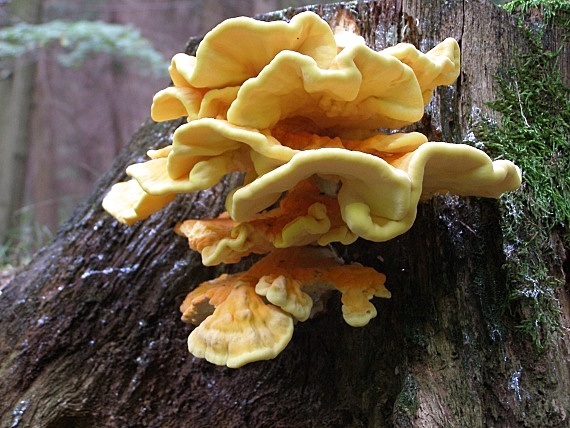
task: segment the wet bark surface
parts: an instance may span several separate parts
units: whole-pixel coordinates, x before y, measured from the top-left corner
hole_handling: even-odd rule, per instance
[[[203,268],[199,255],[188,250],[184,239],[173,234],[173,226],[182,219],[212,217],[222,211],[224,198],[238,178],[229,178],[210,190],[182,196],[163,211],[131,227],[122,226],[101,210],[101,199],[112,184],[125,179],[124,166],[143,159],[148,148],[166,146],[179,122],[157,124],[147,121],[90,196],[61,229],[55,241],[36,256],[32,263],[0,290],[0,427],[173,427],[177,426],[302,427],[566,426],[570,412],[569,301],[566,289],[558,290],[561,307],[559,341],[541,355],[533,352],[529,338],[517,333],[516,322],[503,308],[508,292],[505,282],[499,211],[496,201],[440,195],[420,205],[416,222],[409,232],[384,244],[360,240],[348,247],[334,246],[345,261],[357,261],[387,274],[391,300],[374,299],[379,314],[364,328],[352,328],[342,321],[339,296],[329,300],[326,313],[298,325],[290,345],[276,358],[235,369],[215,366],[187,354],[186,339],[192,327],[181,322],[178,307],[186,293],[202,281],[247,267],[251,259],[237,265]],[[456,37],[462,46],[463,71],[456,85],[439,89],[417,128],[433,139],[460,143],[468,132],[472,109],[485,109],[483,102],[492,98],[492,75],[520,40],[512,20],[488,2],[478,1],[390,1],[312,8],[330,21],[339,8],[348,8],[357,18],[363,37],[377,50],[404,39],[425,51],[446,37]],[[263,19],[280,19],[292,16],[297,11],[289,10]]]

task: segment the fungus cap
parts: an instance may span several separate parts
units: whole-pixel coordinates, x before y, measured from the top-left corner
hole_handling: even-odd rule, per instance
[[[155,95],[151,109],[151,117],[156,121],[170,120],[185,116],[190,120],[207,117],[216,117],[225,118],[226,111],[236,97],[239,86],[248,79],[256,76],[281,50],[294,51],[311,58],[320,66],[327,67],[335,56],[337,48],[333,34],[327,24],[317,15],[311,12],[304,12],[293,17],[290,22],[262,22],[253,18],[241,17],[229,19],[221,23],[209,32],[200,43],[195,56],[179,53],[173,56],[169,70],[173,86],[160,91]]]
[[[263,133],[255,129],[237,126],[223,120],[204,118],[181,126],[174,131],[173,142],[169,149],[153,155],[154,158],[148,161],[131,165],[127,169],[127,174],[136,179],[143,190],[152,195],[165,195],[175,193],[185,193],[206,189],[218,183],[225,174],[236,171],[243,171],[252,173],[254,177],[286,162],[298,151],[282,145],[269,132]]]
[[[227,198],[226,209],[236,221],[243,221],[273,204],[283,193],[292,188],[300,181],[316,174],[342,184],[338,192],[338,200],[342,217],[349,229],[357,235],[372,241],[385,241],[407,231],[414,222],[419,198],[442,192],[449,192],[466,196],[499,197],[502,193],[519,188],[521,181],[520,171],[512,162],[501,160],[493,161],[483,152],[467,145],[430,142],[421,145],[415,150],[401,156],[383,159],[369,154],[334,148],[303,151],[295,155],[290,161],[234,192]]]
[[[249,273],[260,278],[256,286],[256,292],[263,295],[272,303],[280,307],[302,321],[304,316],[309,316],[311,309],[307,303],[307,297],[319,295],[332,290],[336,290],[342,292],[343,312],[343,317],[348,324],[355,327],[365,326],[376,314],[376,310],[369,300],[374,297],[390,298],[391,294],[384,286],[387,277],[371,268],[364,267],[356,263],[346,265],[332,253],[330,249],[322,247],[303,246],[279,250],[275,250],[251,268]],[[270,274],[260,275],[264,272],[271,272]]]
[[[131,180],[126,182],[116,183],[107,194],[104,198],[102,204],[103,208],[117,220],[122,223],[130,226],[136,222],[147,218],[155,212],[163,208],[167,205],[174,199],[175,195],[168,195],[154,196],[149,194],[143,190],[136,180]]]
[[[255,290],[258,295],[266,297],[269,302],[290,314],[296,319],[300,321],[306,321],[311,314],[311,310],[313,306],[313,302],[310,296],[306,293],[302,291],[302,284],[298,281],[282,275],[277,276],[273,275],[266,275],[261,277],[255,287]]]
[[[226,212],[218,217],[211,219],[186,220],[177,225],[175,231],[179,234],[188,238],[189,247],[201,254],[203,266],[211,266],[223,263],[235,263],[251,253],[262,254],[269,252],[274,248],[273,244],[259,231],[250,224],[244,223],[240,224],[230,219]]]
[[[279,206],[261,214],[257,214],[245,222],[236,222],[225,212],[213,219],[196,219],[186,220],[177,225],[176,232],[188,238],[190,248],[201,253],[203,265],[209,266],[221,263],[233,263],[250,254],[265,254],[277,248],[285,248],[316,243],[326,245],[332,242],[340,242],[346,245],[355,241],[358,237],[350,232],[342,220],[336,198],[322,193],[318,186],[311,180],[304,180],[297,185],[280,201]]]
[[[384,286],[386,278],[384,274],[378,272],[371,268],[362,266],[358,264],[353,264],[345,267],[338,268],[334,274],[336,278],[336,287],[342,294],[341,298],[343,318],[350,325],[354,327],[361,327],[367,325],[371,319],[377,315],[377,311],[374,305],[370,301],[373,297],[390,298],[391,294]]]
[[[281,51],[293,51],[312,58],[321,67],[327,67],[336,54],[337,49],[333,34],[327,23],[314,13],[304,12],[294,16],[289,23],[283,21],[265,22],[245,17],[239,17],[226,20],[210,31],[201,42],[196,53],[196,61],[191,75],[185,77],[194,87],[217,88],[241,84],[248,79],[255,76]]]
[[[233,287],[227,296],[203,322],[191,332],[188,338],[188,347],[190,352],[198,358],[204,358],[211,363],[236,368],[251,362],[275,358],[284,349],[291,339],[293,332],[293,322],[292,317],[273,305],[264,303],[261,297],[257,295],[252,287],[238,284]]]
[[[182,313],[181,319],[185,322],[189,322],[196,326],[206,319],[207,316],[211,315],[216,307],[226,300],[233,287],[235,275],[223,274],[217,278],[203,283],[189,293],[181,304],[179,309]]]
[[[276,249],[256,263],[247,271],[229,275],[225,274],[214,280],[202,283],[186,297],[180,307],[183,320],[198,325],[189,336],[188,343],[190,352],[215,364],[239,367],[250,362],[272,358],[281,352],[291,339],[293,328],[293,319],[304,321],[310,317],[314,309],[313,301],[319,301],[333,289],[343,293],[343,314],[346,321],[355,326],[363,326],[376,314],[375,309],[371,310],[369,300],[374,296],[389,298],[391,293],[384,288],[385,276],[371,269],[356,264],[344,265],[329,248],[306,246],[285,249]]]
[[[377,52],[360,43],[353,43],[342,49],[327,68],[322,68],[310,57],[294,51],[282,51],[255,77],[250,78],[242,84],[234,101],[227,112],[227,119],[235,124],[263,129],[272,127],[281,120],[291,117],[305,117],[321,128],[350,128],[373,129],[382,127],[396,129],[413,123],[422,118],[424,105],[428,103],[436,85],[453,83],[459,74],[459,48],[457,42],[450,38],[425,55],[409,44],[400,44],[392,48]]]
[[[424,104],[428,104],[432,96],[436,86],[453,84],[459,75],[460,69],[460,49],[456,40],[452,38],[447,38],[425,54],[416,49],[413,45],[406,43],[401,43],[391,47],[386,48],[382,52],[393,56],[411,68],[414,72],[421,90]]]

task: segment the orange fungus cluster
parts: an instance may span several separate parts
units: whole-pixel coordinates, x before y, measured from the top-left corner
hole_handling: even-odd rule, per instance
[[[261,22],[244,17],[226,20],[205,36],[195,55],[175,54],[169,69],[173,85],[155,94],[151,112],[153,120],[164,121],[185,117],[188,121],[175,130],[171,146],[148,152],[150,160],[127,167],[131,181],[115,184],[103,201],[104,208],[118,220],[128,225],[147,217],[170,203],[176,194],[206,189],[218,183],[227,173],[245,172],[243,182],[226,197],[226,212],[217,218],[187,220],[177,225],[176,232],[188,238],[189,246],[200,253],[205,266],[236,262],[250,254],[267,255],[245,272],[222,276],[197,286],[181,304],[182,319],[197,326],[187,340],[190,352],[213,363],[233,367],[277,356],[291,339],[295,322],[307,320],[320,307],[324,295],[336,290],[342,293],[343,317],[351,326],[365,326],[376,313],[371,297],[390,297],[383,274],[357,264],[344,265],[327,246],[332,243],[352,244],[358,237],[377,242],[394,238],[412,227],[420,199],[442,192],[495,198],[520,186],[521,178],[518,168],[507,160],[492,161],[484,152],[467,145],[428,141],[422,133],[397,131],[420,120],[436,86],[452,84],[459,74],[460,54],[457,42],[450,37],[425,54],[404,43],[377,52],[367,47],[362,38],[350,32],[334,33],[326,22],[312,12],[302,12],[287,22]]]

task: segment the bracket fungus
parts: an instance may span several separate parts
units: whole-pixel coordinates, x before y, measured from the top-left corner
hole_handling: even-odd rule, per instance
[[[374,296],[389,298],[391,293],[384,287],[385,276],[373,269],[356,264],[345,265],[327,247],[309,246],[296,246],[274,250],[251,267],[248,271],[230,275],[225,274],[214,280],[204,282],[187,295],[181,306],[182,320],[198,325],[189,336],[188,343],[190,352],[215,364],[237,367],[253,361],[273,358],[283,350],[292,337],[294,322],[307,320],[313,311],[314,303],[331,290],[337,290],[342,293],[343,315],[347,323],[353,326],[363,326],[376,315],[376,310],[369,300]]]
[[[103,208],[127,226],[165,207],[178,194],[208,189],[230,172],[244,172],[243,182],[226,197],[226,212],[214,219],[186,219],[175,228],[177,233],[187,238],[190,248],[201,253],[203,264],[235,263],[252,253],[265,256],[248,270],[204,282],[188,294],[181,306],[183,320],[196,325],[188,340],[190,353],[216,364],[238,367],[253,361],[274,358],[288,345],[296,322],[303,322],[322,309],[324,298],[333,291],[342,292],[342,314],[349,326],[365,326],[376,314],[372,297],[390,298],[384,275],[359,264],[344,265],[327,246],[332,242],[348,245],[358,238],[379,242],[391,239],[409,230],[416,217],[418,202],[436,193],[448,192],[464,195],[496,198],[521,186],[521,171],[508,160],[491,160],[485,153],[468,145],[429,141],[419,132],[405,132],[401,129],[421,119],[437,85],[451,85],[459,75],[460,55],[458,43],[450,37],[425,54],[405,42],[378,52],[367,47],[362,38],[349,31],[334,31],[315,13],[302,12],[287,22],[262,22],[243,17],[226,20],[205,36],[195,55],[175,54],[169,69],[173,84],[155,95],[150,113],[154,120],[188,119],[174,133],[171,145],[148,153],[150,160],[127,167],[131,181],[114,185],[103,201]]]

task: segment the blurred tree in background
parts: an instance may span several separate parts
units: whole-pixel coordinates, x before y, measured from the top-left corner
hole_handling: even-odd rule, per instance
[[[185,45],[187,36],[204,34],[224,19],[241,15],[252,16],[272,10],[314,3],[310,1],[288,0],[224,0],[216,2],[197,0],[7,0],[0,2],[0,100],[3,106],[0,116],[0,145],[3,155],[0,160],[0,264],[25,262],[35,250],[54,234],[60,222],[68,217],[77,203],[89,193],[95,182],[108,168],[120,149],[148,115],[153,94],[168,83],[167,65],[170,57]]]

